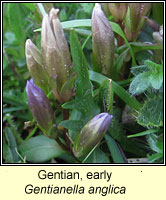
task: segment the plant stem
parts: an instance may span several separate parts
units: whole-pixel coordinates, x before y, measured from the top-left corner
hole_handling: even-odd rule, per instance
[[[118,34],[117,37],[117,41],[118,47],[119,47],[125,44],[125,42],[123,38]],[[124,29],[124,27],[121,20],[119,23],[118,21],[118,23],[121,28],[123,32]]]

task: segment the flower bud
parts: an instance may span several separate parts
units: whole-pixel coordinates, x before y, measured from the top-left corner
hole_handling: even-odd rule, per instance
[[[159,28],[159,32],[153,32],[152,36],[153,36],[155,43],[162,44],[163,44],[163,26],[162,24]]]
[[[48,99],[42,90],[34,84],[32,78],[29,82],[28,80],[26,86],[26,91],[28,98],[28,103],[33,116],[38,123],[42,129],[47,134],[52,126],[53,126],[54,122],[54,114],[49,101]]]
[[[25,46],[25,50],[26,60],[27,66],[31,76],[33,79],[35,84],[39,87],[47,94],[49,90],[48,83],[48,81],[46,73],[42,65],[42,60],[40,51],[38,49],[33,42],[29,39],[27,39]]]
[[[152,37],[153,35],[154,41],[154,43],[162,45],[162,50],[154,50],[154,54],[153,58],[156,63],[161,63],[163,59],[163,25],[161,25],[159,29],[159,32],[153,32]]]
[[[60,102],[68,101],[71,98],[72,94],[72,89],[68,88],[66,92],[67,92],[68,95],[64,95],[65,99],[64,98],[61,94],[61,90],[63,86],[70,78],[71,62],[69,50],[68,46],[62,27],[58,18],[58,11],[60,10],[52,8],[49,14],[44,16],[42,24],[41,39],[42,54],[42,58],[45,69],[47,72],[50,79],[50,83],[54,94]]]
[[[125,27],[124,31],[126,36],[128,40],[128,41],[132,41],[136,39],[137,39],[138,36],[140,32],[142,27],[143,27],[145,19],[144,16],[150,11],[151,7],[151,3],[128,3],[128,9],[125,20]]]
[[[92,14],[92,43],[93,57],[92,55],[93,61],[93,66],[94,70],[101,73],[109,76],[110,74],[111,68],[113,64],[114,54],[114,35],[111,27],[109,22],[101,8],[101,7],[99,3],[96,3]]]
[[[101,140],[108,129],[112,120],[113,116],[107,113],[100,113],[93,118],[83,127],[77,140],[75,144],[73,152],[74,152],[75,156],[79,157],[90,152]]]
[[[104,12],[107,18],[108,17],[110,16],[110,12],[108,7],[108,3],[100,3],[103,11],[104,11]]]
[[[108,3],[108,7],[110,12],[114,18],[115,22],[122,22],[126,15],[128,5],[126,4],[128,3]]]

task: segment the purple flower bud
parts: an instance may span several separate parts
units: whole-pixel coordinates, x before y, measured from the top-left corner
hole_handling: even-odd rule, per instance
[[[111,68],[113,64],[114,54],[114,35],[111,27],[109,22],[101,8],[101,5],[98,3],[96,3],[92,14],[92,45],[93,55],[93,59],[94,65],[93,63],[94,70],[104,74],[110,76],[110,74]]]
[[[33,42],[29,39],[26,42],[25,47],[25,51],[27,66],[31,76],[33,79],[36,85],[45,91],[45,93],[48,93],[49,89],[48,88],[48,81],[46,73],[42,65],[42,60],[40,51],[38,49]]]
[[[127,5],[128,7],[127,3],[108,3],[108,7],[111,13],[114,18],[114,19],[116,22],[120,22],[123,21],[124,17],[125,18],[127,10]]]
[[[102,9],[107,17],[111,16],[110,15],[110,12],[108,6],[109,3],[101,3],[101,5]]]
[[[86,154],[96,146],[101,140],[108,129],[112,120],[113,117],[114,116],[107,113],[100,113],[93,118],[83,127],[77,140],[75,144],[74,149],[73,151],[76,156],[79,157],[85,154]]]
[[[137,39],[138,36],[140,32],[142,27],[143,27],[145,20],[144,16],[150,11],[151,7],[151,3],[128,3],[128,9],[125,20],[124,25],[125,23],[125,27],[124,31],[126,36],[128,40],[128,41],[132,41],[136,39]]]
[[[42,58],[45,69],[46,70],[48,74],[50,79],[50,83],[54,94],[60,102],[68,101],[71,98],[72,94],[72,89],[71,89],[66,91],[67,95],[62,96],[61,94],[61,90],[63,86],[70,77],[71,61],[68,45],[60,22],[58,16],[58,11],[60,10],[52,8],[49,14],[44,16],[42,24],[41,39],[42,54]]]
[[[27,81],[26,90],[27,95],[28,97],[28,101],[29,107],[31,111],[33,116],[38,123],[45,132],[47,134],[52,126],[53,126],[54,122],[54,114],[49,101],[48,99],[42,90],[42,89],[39,88],[34,84],[32,79],[29,81]]]

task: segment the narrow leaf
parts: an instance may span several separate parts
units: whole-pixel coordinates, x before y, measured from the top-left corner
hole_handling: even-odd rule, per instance
[[[151,130],[147,130],[136,134],[126,136],[129,138],[137,137],[144,136],[149,134],[158,132],[160,130],[156,129],[149,129]]]
[[[93,117],[95,115],[99,113],[99,109],[98,108],[95,104],[92,97],[92,84],[89,77],[89,73],[85,57],[82,50],[80,43],[76,34],[74,30],[71,30],[70,39],[71,50],[74,66],[75,71],[77,72],[76,91],[76,99],[73,101],[72,102],[76,103],[75,106],[76,106],[75,109],[78,110],[80,109],[80,104],[79,106],[78,102],[81,102],[81,110],[85,110],[82,112],[86,113],[86,116],[88,113],[89,119]],[[69,102],[68,102],[69,104],[71,103]],[[77,103],[77,107],[76,105]]]
[[[112,81],[113,90],[115,93],[117,95],[128,105],[132,108],[136,110],[138,110],[143,106],[134,98],[136,97],[131,96],[126,90],[117,83],[114,81]],[[90,71],[90,78],[91,80],[100,84],[102,84],[102,83],[105,79],[109,79],[107,77],[103,75],[93,71]]]
[[[11,129],[7,127],[5,131],[6,141],[7,139],[8,145],[8,154],[9,152],[10,156],[9,155],[6,155],[10,157],[8,157],[9,160],[9,158],[13,160],[13,163],[16,163],[20,160],[16,152],[16,150],[17,146],[16,141],[13,134]]]
[[[104,136],[109,149],[112,157],[114,161],[114,163],[125,163],[123,156],[120,151],[118,146],[115,141],[112,137],[106,134],[105,136]]]

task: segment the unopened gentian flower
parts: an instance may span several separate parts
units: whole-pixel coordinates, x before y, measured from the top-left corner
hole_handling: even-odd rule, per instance
[[[128,8],[126,16],[124,23],[125,27],[124,31],[127,39],[129,40],[127,41],[134,41],[138,36],[144,24],[145,20],[144,16],[146,16],[150,10],[151,8],[151,3],[128,3]]]
[[[153,35],[154,41],[154,43],[159,44],[162,46],[162,49],[158,50],[154,50],[154,55],[153,57],[155,62],[157,63],[161,63],[163,60],[163,25],[161,25],[158,32],[153,32],[152,37]]]
[[[33,78],[35,84],[39,87],[47,94],[49,91],[48,78],[46,73],[42,64],[42,59],[41,54],[39,50],[35,45],[30,39],[28,39],[26,40],[25,49],[26,61],[28,69],[32,78]]]
[[[71,60],[68,46],[67,42],[65,38],[64,32],[58,17],[58,11],[60,10],[52,8],[49,14],[44,16],[42,24],[41,38],[42,56],[43,63],[46,71],[49,77],[50,83],[52,90],[53,93],[60,102],[65,102],[69,100],[71,98],[72,94],[73,86],[73,82],[70,80],[74,77],[71,74]]]
[[[124,19],[126,15],[128,4],[126,3],[108,3],[108,7],[110,12],[114,18],[115,22],[122,22]]]
[[[108,3],[100,3],[103,11],[104,11],[104,12],[107,18],[108,17],[110,16],[110,12],[108,7]]]
[[[109,22],[101,8],[101,5],[98,3],[96,3],[92,14],[92,47],[93,53],[92,57],[93,61],[93,67],[95,71],[99,72],[108,76],[110,76],[111,72],[111,68],[113,64],[114,54],[114,34],[111,27]]]
[[[48,134],[49,131],[52,127],[54,123],[54,114],[52,108],[48,99],[42,90],[34,84],[32,78],[29,82],[28,80],[26,86],[26,91],[28,98],[28,104],[33,116],[38,123],[39,125],[46,134]]]
[[[76,141],[75,144],[73,151],[76,157],[80,157],[87,154],[88,153],[101,141],[104,135],[108,129],[112,120],[113,116],[107,113],[100,113],[90,120],[82,129],[79,136]]]

